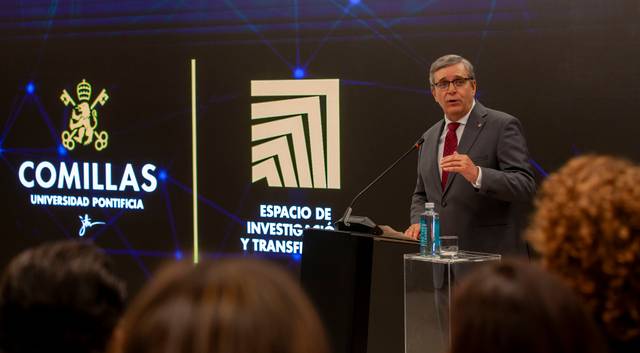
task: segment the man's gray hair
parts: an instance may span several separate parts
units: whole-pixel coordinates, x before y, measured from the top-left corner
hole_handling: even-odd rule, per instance
[[[434,73],[439,70],[443,68],[462,63],[467,71],[470,77],[475,79],[475,75],[473,65],[466,59],[458,55],[452,54],[448,54],[450,55],[445,55],[435,60],[432,64],[430,68],[429,75],[429,81],[431,85],[435,84],[434,79]]]

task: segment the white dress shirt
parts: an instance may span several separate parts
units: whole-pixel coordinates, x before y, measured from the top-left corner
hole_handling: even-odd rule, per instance
[[[445,114],[445,125],[442,133],[439,139],[438,146],[438,165],[440,177],[442,178],[442,169],[440,163],[443,157],[444,147],[445,138],[448,131],[448,125],[454,121],[449,120]],[[456,131],[457,139],[459,144],[471,112],[475,105],[475,98],[471,107],[471,108],[467,114],[456,122],[460,124]],[[478,168],[478,177],[475,183],[471,184],[475,187],[473,188],[479,189],[481,185],[482,171],[480,167],[476,167]]]

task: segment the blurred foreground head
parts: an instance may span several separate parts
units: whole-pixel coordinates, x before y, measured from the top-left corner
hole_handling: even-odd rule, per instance
[[[558,278],[537,266],[522,262],[503,261],[483,266],[468,275],[455,290],[454,302],[452,308],[452,340],[451,353],[514,353],[601,353],[606,351],[603,340],[594,322],[582,304],[581,300]]]
[[[534,248],[540,253],[543,265],[549,270],[558,274],[582,297],[598,324],[603,328],[612,346],[634,341],[640,350],[640,167],[626,160],[605,156],[587,155],[573,159],[544,181],[536,202],[537,208],[527,235]]]
[[[109,339],[124,307],[125,295],[124,283],[112,272],[111,265],[106,255],[95,246],[88,243],[76,241],[62,241],[42,245],[22,252],[11,261],[3,274],[0,285],[0,351],[7,353],[29,353],[54,352],[77,353],[104,352]]]
[[[233,259],[210,263],[202,263],[195,265],[188,263],[175,263],[159,272],[136,298],[122,320],[112,351],[121,353],[327,353],[326,337],[318,316],[309,300],[298,285],[287,273],[270,263],[246,259]]]

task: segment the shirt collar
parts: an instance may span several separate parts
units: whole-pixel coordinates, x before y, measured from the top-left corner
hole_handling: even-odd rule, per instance
[[[468,120],[470,115],[474,108],[476,103],[474,98],[471,108],[467,114],[456,122],[462,125],[466,125],[466,123]],[[445,126],[453,122],[454,121],[449,120],[445,114]]]

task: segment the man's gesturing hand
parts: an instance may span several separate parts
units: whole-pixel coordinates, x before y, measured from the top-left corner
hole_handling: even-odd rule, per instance
[[[459,154],[455,152],[447,157],[442,158],[440,165],[443,171],[451,172],[455,172],[463,175],[465,179],[469,181],[470,183],[475,184],[477,180],[478,176],[478,168],[468,156],[464,154]]]

